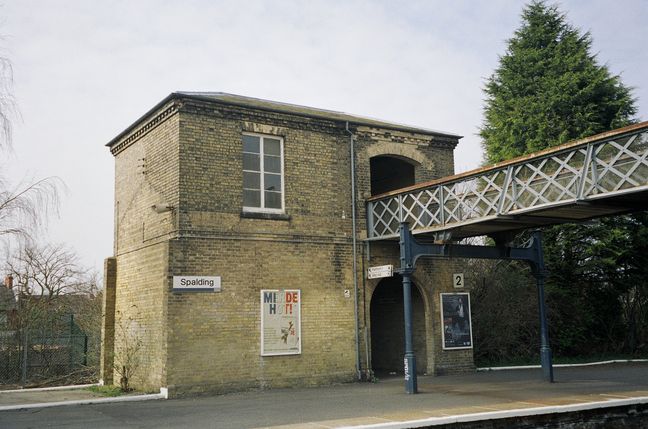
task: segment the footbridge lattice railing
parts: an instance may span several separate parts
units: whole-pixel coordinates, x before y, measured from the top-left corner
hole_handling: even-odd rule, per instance
[[[499,218],[529,214],[549,208],[594,201],[648,190],[648,121],[607,133],[570,143],[541,152],[470,172],[398,190],[371,198],[367,205],[368,238],[372,240],[398,237],[399,222],[408,222],[413,233],[444,231],[468,225],[495,220]]]

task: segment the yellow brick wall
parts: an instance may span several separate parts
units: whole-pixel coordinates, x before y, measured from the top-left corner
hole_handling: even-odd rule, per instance
[[[150,389],[168,386],[172,396],[203,392],[222,392],[257,387],[318,384],[353,380],[356,376],[355,330],[353,297],[344,298],[344,290],[353,290],[349,138],[343,123],[185,99],[168,115],[170,104],[159,109],[168,113],[144,132],[134,131],[116,143],[116,215],[115,253],[117,260],[116,309],[135,321],[131,330],[142,339],[144,351],[137,386]],[[417,161],[416,181],[428,180],[453,173],[452,150],[457,141],[437,141],[431,136],[352,126],[356,139],[358,234],[366,237],[365,202],[370,190],[369,158],[378,155],[406,156]],[[273,220],[242,216],[242,133],[247,131],[281,136],[284,140],[285,216]],[[291,356],[260,356],[260,289],[301,289],[302,354]],[[434,294],[440,290],[432,273],[429,278],[422,273],[414,279],[424,292],[427,352],[424,366],[433,372],[446,357],[437,350],[440,346]],[[222,277],[221,293],[172,292],[173,275],[217,275]],[[358,273],[362,370],[367,370],[368,309],[374,284],[365,280],[363,271]],[[368,264],[399,263],[393,248],[368,260],[364,259],[365,245],[358,242],[359,270]],[[175,209],[162,215],[151,210],[152,204],[170,203]],[[124,342],[116,332],[115,348],[118,352]],[[472,359],[466,355],[459,364]]]
[[[345,243],[291,241],[277,237],[267,241],[245,240],[215,240],[207,237],[173,241],[171,251],[175,255],[174,268],[178,274],[217,275],[222,276],[222,291],[218,293],[172,293],[169,302],[169,336],[168,381],[171,394],[206,391],[224,392],[251,387],[268,387],[349,381],[353,379],[355,371],[353,300],[344,296],[344,288],[351,288],[349,246]],[[301,289],[301,313],[302,355],[260,357],[260,293],[261,289]]]
[[[168,239],[176,229],[175,212],[157,214],[150,207],[155,204],[166,203],[174,206],[178,205],[178,148],[179,122],[177,113],[167,117],[155,127],[136,139],[130,146],[115,154],[115,236],[114,249],[116,261],[115,322],[114,364],[119,366],[124,356],[135,348],[140,349],[133,364],[136,368],[131,381],[134,386],[148,390],[157,390],[166,383],[166,298],[168,287]],[[119,384],[120,375],[114,374],[113,382]]]
[[[162,242],[117,257],[116,311],[115,318],[115,365],[120,365],[127,353],[135,353],[133,364],[135,368],[131,385],[144,390],[157,391],[167,384],[166,375],[167,334],[166,307],[167,284],[166,267],[168,251],[168,243]],[[118,384],[120,379],[119,374],[114,374],[114,383]]]

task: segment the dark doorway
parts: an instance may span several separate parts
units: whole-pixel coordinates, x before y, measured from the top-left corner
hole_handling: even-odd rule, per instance
[[[403,298],[402,277],[394,274],[394,277],[383,279],[378,285],[372,296],[370,306],[371,334],[372,369],[378,375],[403,374],[404,338],[404,321]],[[427,362],[425,315],[423,299],[417,287],[412,284],[413,332],[414,346],[417,362],[417,371],[420,375],[426,372]]]
[[[376,195],[415,184],[415,166],[399,158],[388,156],[378,156],[370,159],[371,194]]]

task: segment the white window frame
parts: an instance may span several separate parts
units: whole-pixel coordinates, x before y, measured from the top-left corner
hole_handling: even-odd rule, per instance
[[[255,133],[249,132],[245,132],[241,135],[255,136],[260,138],[260,150],[259,154],[260,160],[260,171],[247,170],[241,169],[242,172],[256,172],[260,173],[260,195],[261,207],[250,207],[243,205],[242,210],[245,212],[285,214],[285,185],[284,162],[284,141],[283,137],[276,135]],[[264,159],[264,138],[279,140],[280,144],[280,170],[281,192],[281,208],[265,208],[265,199],[264,176],[265,172]],[[243,186],[240,187],[241,191],[243,191]],[[244,153],[242,149],[240,153]]]

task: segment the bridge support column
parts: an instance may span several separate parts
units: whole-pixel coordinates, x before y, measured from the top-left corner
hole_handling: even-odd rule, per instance
[[[403,283],[405,343],[404,366],[404,371],[405,391],[409,394],[417,394],[417,382],[416,359],[413,347],[413,322],[411,288],[411,279],[414,269],[414,263],[412,251],[413,239],[407,223],[402,222],[400,226],[400,262],[401,266],[398,272],[402,275]]]
[[[413,318],[412,309],[411,284],[411,270],[402,270],[401,272],[403,279],[404,313],[405,339],[404,372],[405,388],[407,394],[417,394],[417,378],[416,357],[413,348],[413,343],[412,322]]]
[[[405,354],[404,361],[406,393],[417,393],[416,361],[413,349],[412,332],[411,277],[414,271],[417,259],[422,256],[435,257],[450,257],[509,260],[518,260],[527,262],[531,267],[537,282],[541,337],[541,346],[540,350],[543,378],[549,382],[554,382],[551,350],[549,344],[549,339],[544,292],[544,283],[547,273],[544,263],[543,250],[541,240],[542,236],[540,231],[533,231],[533,238],[528,246],[519,248],[502,245],[490,246],[450,244],[420,244],[412,235],[407,222],[400,222],[400,267],[398,271],[403,277],[405,333]]]
[[[554,382],[552,359],[552,354],[549,342],[548,323],[547,321],[544,288],[545,279],[547,274],[544,263],[543,250],[541,240],[542,236],[541,231],[533,231],[534,240],[537,244],[537,249],[536,261],[532,262],[533,272],[537,286],[538,300],[540,323],[540,333],[541,339],[540,354],[542,371],[544,380],[550,382]]]

